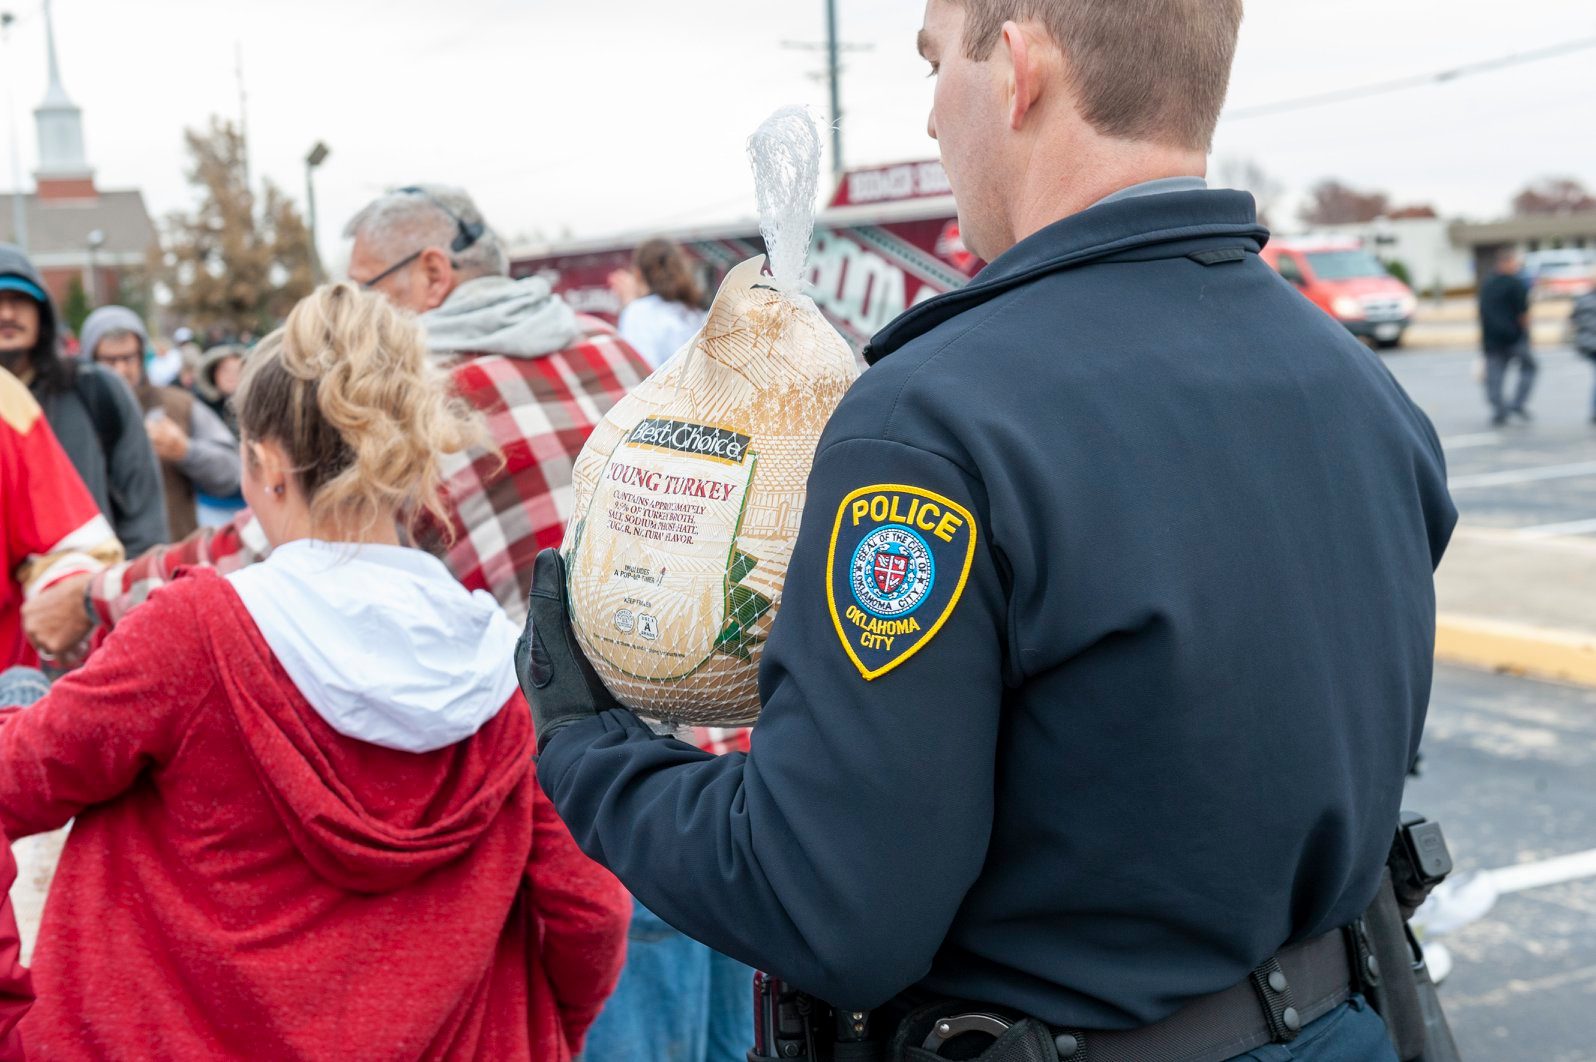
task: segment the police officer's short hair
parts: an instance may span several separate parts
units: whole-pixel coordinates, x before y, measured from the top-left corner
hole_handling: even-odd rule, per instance
[[[966,9],[964,52],[975,61],[987,58],[999,41],[1004,21],[1040,21],[1070,61],[1083,116],[1099,133],[1114,137],[1155,142],[1208,151],[1224,104],[1243,11],[1243,0],[950,0]]]

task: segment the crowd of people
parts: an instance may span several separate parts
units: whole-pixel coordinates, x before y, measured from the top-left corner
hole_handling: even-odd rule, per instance
[[[623,333],[574,311],[540,278],[511,279],[504,246],[463,190],[411,185],[383,194],[350,220],[348,280],[319,288],[252,349],[234,344],[164,355],[138,313],[111,305],[90,314],[69,357],[44,280],[19,250],[0,247],[0,539],[7,557],[0,612],[0,823],[11,841],[70,825],[28,972],[22,969],[9,909],[0,920],[0,1021],[27,1051],[49,1056],[311,1057],[331,1042],[359,1043],[358,1057],[585,1057],[700,1060],[741,1058],[751,1041],[750,970],[671,930],[579,851],[533,779],[531,720],[511,662],[538,551],[559,543],[570,509],[572,463],[598,418],[698,329],[702,296],[675,247],[652,243],[631,274]],[[711,752],[747,747],[746,731],[700,731],[691,737]]]
[[[599,419],[691,334],[702,294],[667,249],[615,278],[622,332],[574,312],[541,277],[511,278],[503,244],[463,191],[419,184],[388,191],[353,217],[347,280],[315,290],[260,344],[193,364],[197,399],[174,393],[137,320],[106,312],[67,358],[40,274],[14,249],[0,249],[0,692],[0,843],[69,826],[30,964],[0,908],[0,1058],[529,1058],[689,1062],[804,1057],[1084,1062],[1109,1058],[1390,1062],[1458,1057],[1407,918],[1450,867],[1438,828],[1400,811],[1431,697],[1436,629],[1434,575],[1458,522],[1436,430],[1374,356],[1267,265],[1254,199],[1204,179],[1238,41],[1243,3],[930,2],[916,43],[935,81],[928,119],[980,278],[885,325],[815,448],[778,620],[761,650],[759,740],[737,730],[665,735],[609,698],[572,633],[558,547],[572,502],[572,465]],[[208,502],[235,477],[244,505],[223,521]],[[1522,415],[1527,385],[1510,398],[1493,373],[1497,415]],[[218,420],[237,440],[237,466],[221,467]],[[1519,337],[1504,331],[1486,349],[1508,361]],[[874,622],[910,617],[892,638]]]

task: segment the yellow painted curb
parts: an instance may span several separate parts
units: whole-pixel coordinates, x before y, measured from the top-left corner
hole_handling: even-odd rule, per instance
[[[1596,634],[1557,630],[1460,615],[1442,614],[1437,619],[1436,658],[1443,661],[1592,686],[1596,686]]]

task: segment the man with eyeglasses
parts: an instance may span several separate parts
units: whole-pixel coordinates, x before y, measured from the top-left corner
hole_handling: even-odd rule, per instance
[[[161,464],[161,478],[171,539],[180,539],[196,531],[198,492],[224,498],[239,491],[240,457],[236,438],[219,416],[189,392],[175,387],[156,387],[150,379],[145,360],[151,344],[144,323],[134,311],[122,306],[103,306],[87,316],[80,333],[81,347],[86,357],[121,377],[138,401],[152,445]]]
[[[353,240],[349,279],[420,315],[439,364],[447,370],[456,393],[484,414],[495,452],[475,449],[445,462],[446,494],[452,504],[453,544],[444,528],[424,520],[417,528],[417,544],[439,555],[467,588],[488,590],[517,623],[524,617],[534,558],[541,548],[559,545],[571,504],[570,473],[573,461],[599,418],[649,372],[641,357],[601,321],[576,314],[541,278],[511,279],[504,247],[464,190],[432,185],[403,187],[382,195],[358,213],[345,230]],[[87,587],[79,580],[32,601],[25,614],[30,637],[42,647],[77,644],[95,625],[111,626],[183,566],[206,565],[227,573],[264,558],[269,546],[247,509],[228,525],[202,531],[104,572]]]

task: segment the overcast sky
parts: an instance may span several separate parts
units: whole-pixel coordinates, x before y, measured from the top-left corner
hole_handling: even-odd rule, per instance
[[[331,262],[345,258],[336,235],[344,220],[384,187],[429,180],[465,185],[507,238],[594,236],[652,226],[671,227],[749,216],[754,202],[743,147],[747,134],[778,104],[809,101],[825,114],[820,52],[785,49],[782,42],[823,40],[824,0],[758,4],[745,0],[254,0],[54,0],[55,24],[65,87],[84,113],[87,152],[102,188],[140,187],[155,215],[189,204],[181,130],[239,110],[234,46],[242,46],[253,169],[303,198],[303,155],[320,138],[332,151],[316,180],[322,244]],[[1372,99],[1222,124],[1215,158],[1251,157],[1295,194],[1324,175],[1391,192],[1399,202],[1432,202],[1446,214],[1494,217],[1528,178],[1571,173],[1596,186],[1596,50],[1565,57]],[[1596,34],[1596,4],[1589,0],[1250,0],[1230,97],[1237,109],[1468,63]],[[844,91],[846,157],[850,165],[935,157],[924,128],[931,87],[913,44],[924,8],[917,0],[838,0],[842,38],[870,48],[849,56]],[[0,0],[21,19],[0,62],[0,91],[14,85],[24,168],[30,175],[36,159],[32,112],[46,86],[41,0]],[[0,187],[11,185],[8,154]]]

